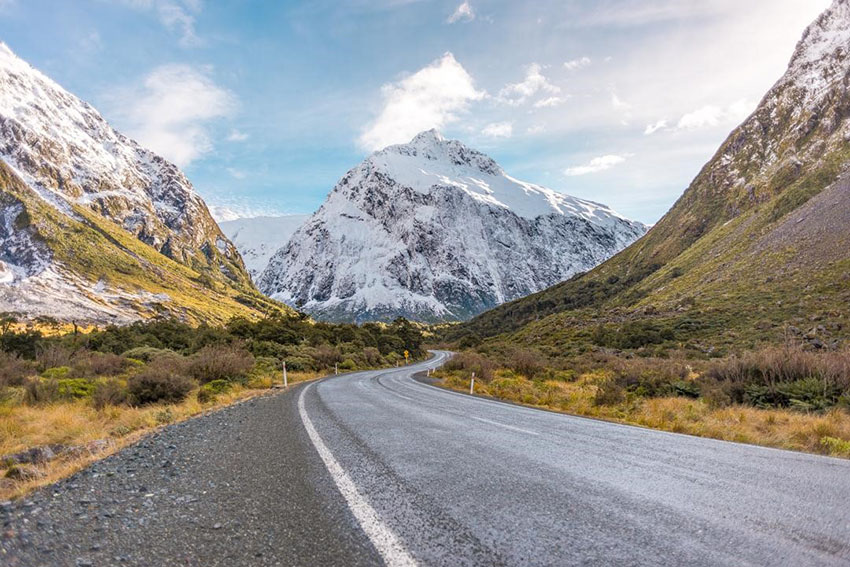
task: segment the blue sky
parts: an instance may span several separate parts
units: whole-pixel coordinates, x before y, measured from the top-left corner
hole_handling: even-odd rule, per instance
[[[100,110],[117,128],[179,164],[218,215],[309,213],[316,209],[338,179],[378,146],[407,140],[419,130],[433,127],[491,155],[513,176],[607,204],[627,216],[651,223],[664,214],[728,133],[748,114],[783,71],[804,28],[829,4],[829,0],[579,0],[520,2],[473,0],[368,0],[304,2],[233,0],[0,0],[0,37],[21,57]]]

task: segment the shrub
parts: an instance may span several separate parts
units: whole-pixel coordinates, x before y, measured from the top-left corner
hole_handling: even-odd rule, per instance
[[[148,346],[143,346],[130,349],[122,353],[122,357],[138,360],[145,362],[150,362],[157,358],[164,357],[179,357],[180,355],[172,350],[152,347]]]
[[[698,397],[700,390],[697,384],[688,380],[690,372],[688,367],[681,362],[664,359],[642,358],[640,359],[622,359],[613,361],[611,365],[613,372],[612,381],[625,391],[639,396],[648,397],[682,396],[691,397]]]
[[[71,373],[71,368],[68,366],[62,366],[58,367],[48,368],[40,375],[44,378],[49,379],[63,379],[68,378]]]
[[[770,347],[758,351],[748,352],[740,356],[714,362],[704,374],[705,381],[722,390],[731,402],[747,404],[762,408],[786,407],[803,411],[822,411],[838,404],[850,393],[850,353],[844,352],[812,353],[795,348],[780,348]]]
[[[516,372],[530,379],[532,379],[539,375],[544,369],[544,361],[542,355],[534,351],[523,349],[517,349],[510,354],[507,366]]]
[[[176,403],[182,401],[194,387],[195,383],[192,379],[177,373],[162,364],[152,364],[128,380],[128,389],[136,405],[142,405],[161,402],[170,403]]]
[[[341,355],[338,348],[327,345],[320,345],[314,349],[313,357],[321,368],[330,368],[341,361]]]
[[[239,346],[235,345],[220,344],[206,346],[192,356],[187,369],[189,374],[203,384],[215,380],[244,381],[254,364],[254,356]]]
[[[625,401],[625,394],[624,389],[616,380],[608,379],[601,383],[597,388],[594,398],[594,404],[598,406],[601,405],[615,405]]]
[[[470,374],[475,371],[476,378],[484,382],[488,382],[493,379],[493,375],[496,365],[491,361],[478,353],[468,352],[462,352],[452,357],[444,366],[445,370],[450,371],[460,371]]]
[[[355,370],[356,366],[355,362],[351,359],[350,358],[343,361],[343,362],[339,364],[339,369],[342,370],[346,371],[350,371]]]
[[[40,405],[54,402],[60,400],[59,392],[58,381],[54,379],[49,379],[45,380],[37,378],[33,378],[26,381],[24,385],[25,394],[24,397],[24,402],[29,405]]]
[[[363,351],[363,355],[367,365],[372,366],[379,366],[382,362],[382,357],[379,350],[373,347],[366,347]]]
[[[225,380],[218,379],[209,382],[205,384],[199,389],[197,397],[199,402],[206,403],[214,401],[218,395],[226,392],[230,390],[232,383]]]
[[[33,369],[31,364],[23,359],[18,354],[11,354],[0,351],[0,387],[13,386],[19,386],[23,385],[27,377],[33,375]]]
[[[72,361],[72,371],[75,377],[113,376],[119,374],[125,370],[129,365],[129,361],[121,356],[111,353],[103,353],[88,351],[80,351],[73,356]]]
[[[286,358],[287,369],[290,371],[302,371],[317,370],[313,359],[308,357],[303,357],[295,356]]]
[[[82,378],[57,379],[58,392],[59,396],[66,399],[80,399],[89,397],[94,393],[96,386],[93,382]]]
[[[118,406],[130,403],[130,393],[125,383],[117,379],[106,379],[97,383],[92,396],[92,404],[97,409],[103,409],[108,406]]]
[[[50,368],[63,367],[70,367],[72,362],[73,355],[73,351],[55,343],[50,343],[38,349],[38,353],[36,359],[41,370],[45,370]]]
[[[675,332],[672,328],[647,321],[632,321],[615,327],[600,325],[593,332],[591,339],[597,345],[611,348],[624,349],[635,349],[650,345],[658,344],[675,339]]]

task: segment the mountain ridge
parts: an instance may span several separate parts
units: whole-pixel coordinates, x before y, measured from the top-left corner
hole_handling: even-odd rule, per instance
[[[255,290],[238,252],[213,220],[205,204],[183,173],[174,165],[112,128],[92,106],[81,100],[18,57],[4,44],[0,44],[0,160],[2,167],[0,249],[0,309],[30,315],[98,322],[124,322],[168,313],[195,321],[224,320],[228,312],[257,317],[256,306],[279,309]],[[205,293],[222,301],[206,314],[203,305]]]
[[[324,319],[347,320],[393,319],[398,316],[427,321],[464,319],[501,302],[530,293],[598,263],[643,234],[645,225],[625,219],[606,206],[566,195],[509,177],[490,157],[431,130],[420,133],[407,144],[393,145],[372,154],[342,177],[318,211],[294,233],[286,246],[274,255],[257,282],[263,293]]]
[[[532,337],[560,335],[555,329],[569,321],[586,338],[594,325],[608,325],[630,319],[664,320],[674,325],[687,319],[709,321],[701,331],[681,332],[682,336],[733,344],[741,340],[741,329],[761,329],[751,335],[753,340],[778,340],[785,325],[800,328],[808,317],[822,317],[843,328],[832,314],[842,295],[830,290],[829,273],[839,281],[846,258],[827,257],[811,238],[801,238],[780,251],[767,245],[779,231],[787,231],[788,223],[810,223],[814,234],[832,218],[822,212],[816,216],[794,217],[801,207],[818,205],[831,188],[842,186],[850,159],[850,58],[850,33],[850,6],[846,0],[837,0],[805,30],[786,71],[763,98],[757,108],[726,140],[664,217],[642,239],[588,273],[534,295],[503,305],[450,332],[455,340],[465,335],[475,340],[496,335],[527,342]],[[846,226],[829,227],[833,242],[850,244]],[[822,290],[822,295],[806,292],[807,302],[794,297],[793,288]],[[805,274],[801,268],[808,253],[810,262]],[[759,297],[775,297],[773,303],[760,301]],[[848,206],[841,198],[835,206]]]

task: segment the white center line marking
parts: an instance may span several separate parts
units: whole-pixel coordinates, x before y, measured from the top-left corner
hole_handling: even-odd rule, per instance
[[[306,412],[304,400],[305,394],[314,384],[310,384],[301,391],[298,401],[299,414],[310,439],[356,519],[379,553],[388,567],[413,567],[417,565],[414,559],[410,556],[394,533],[381,519],[377,513],[359,491],[350,477],[334,457],[314,427],[312,422]]]
[[[495,421],[483,418],[473,416],[469,416],[471,419],[490,424],[498,426],[512,430],[535,436],[540,435],[537,432],[520,428]]]

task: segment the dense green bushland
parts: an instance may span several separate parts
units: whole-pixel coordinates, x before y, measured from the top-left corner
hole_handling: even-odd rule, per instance
[[[394,364],[402,359],[405,350],[415,359],[424,355],[422,329],[404,319],[399,319],[390,324],[370,324],[358,325],[316,323],[303,316],[278,314],[259,321],[235,317],[223,326],[194,326],[172,319],[166,319],[109,327],[91,332],[47,336],[38,330],[16,330],[7,317],[0,331],[0,395],[5,403],[39,405],[60,401],[89,399],[94,407],[179,402],[200,386],[198,397],[203,402],[212,400],[235,384],[245,386],[268,383],[279,375],[284,361],[291,372],[325,373],[333,370],[348,371]]]

